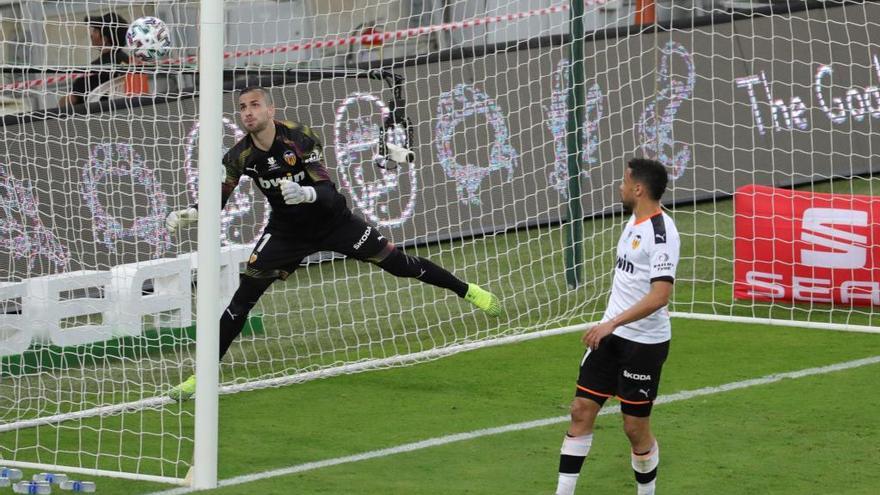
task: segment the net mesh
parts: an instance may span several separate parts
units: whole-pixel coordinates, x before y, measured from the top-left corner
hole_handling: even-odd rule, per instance
[[[614,251],[625,218],[615,198],[625,159],[638,154],[660,159],[673,179],[664,199],[683,237],[672,311],[870,325],[877,321],[872,306],[734,299],[734,191],[749,184],[803,187],[807,190],[874,195],[880,111],[880,5],[873,2],[658,2],[653,13],[659,24],[646,29],[631,26],[638,6],[626,1],[586,1],[583,81],[569,70],[568,3],[544,1],[296,1],[226,1],[225,150],[242,137],[233,89],[256,83],[269,87],[279,118],[308,124],[324,141],[327,165],[353,211],[375,225],[392,242],[500,295],[507,312],[499,319],[489,318],[455,295],[330,253],[316,253],[286,282],[276,282],[256,307],[249,326],[221,365],[223,384],[243,386],[399,356],[416,356],[409,363],[437,357],[430,351],[600,319],[610,289]],[[0,314],[0,458],[180,478],[192,463],[193,404],[171,405],[161,395],[192,372],[194,352],[191,272],[197,268],[194,227],[173,235],[164,228],[165,215],[196,201],[198,2],[16,2],[2,7],[4,118],[0,164],[0,261],[5,314]],[[114,12],[128,21],[150,14],[166,22],[174,48],[158,63],[88,66],[98,53],[84,18]],[[222,216],[224,276],[217,296],[229,301],[241,267],[267,219],[267,205],[252,183],[242,181]],[[575,289],[565,280],[569,198],[568,91],[576,81],[584,86],[579,204],[584,214],[580,281]],[[390,167],[381,148],[386,120],[397,107],[412,121],[414,162]],[[104,98],[90,91],[88,104],[65,107],[76,82],[102,70],[120,84]],[[100,411],[95,408],[134,403],[131,407]]]

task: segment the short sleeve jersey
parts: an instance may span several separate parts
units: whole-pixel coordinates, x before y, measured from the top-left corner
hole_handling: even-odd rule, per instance
[[[603,321],[607,321],[628,309],[648,294],[652,283],[659,280],[674,283],[675,273],[680,253],[680,238],[673,220],[663,212],[658,213],[637,223],[634,216],[629,219],[619,240],[611,293]],[[632,341],[650,344],[664,342],[671,338],[671,327],[667,308],[663,307],[646,317],[616,328],[614,334]]]

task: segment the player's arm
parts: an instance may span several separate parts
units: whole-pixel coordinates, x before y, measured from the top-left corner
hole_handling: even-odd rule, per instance
[[[589,329],[582,337],[583,343],[593,349],[597,347],[602,339],[613,332],[616,328],[644,318],[667,306],[672,292],[673,281],[665,280],[656,280],[651,283],[651,287],[648,293],[634,305],[616,316]]]
[[[242,176],[240,169],[235,169],[232,171],[228,171],[229,167],[224,166],[224,170],[227,170],[221,186],[221,211],[224,209],[235,188],[236,188],[240,180],[241,174]]]
[[[673,282],[666,280],[658,280],[651,283],[651,287],[649,293],[628,309],[610,320],[609,321],[615,328],[636,321],[640,320],[652,314],[658,310],[668,305],[673,287]]]
[[[225,206],[239,182],[242,174],[242,167],[227,153],[223,159],[221,193],[221,212]],[[167,216],[165,221],[166,227],[169,231],[174,231],[179,228],[198,221],[198,204],[196,203],[181,210],[173,211]]]

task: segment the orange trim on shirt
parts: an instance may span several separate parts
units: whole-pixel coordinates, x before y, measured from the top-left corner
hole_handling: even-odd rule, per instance
[[[576,385],[578,389],[589,393],[595,395],[602,397],[609,398],[613,396],[613,394],[606,394],[594,391],[580,385]]]
[[[640,220],[635,221],[633,225],[638,225],[654,217],[662,214],[662,210],[657,210],[656,212],[651,215]]]
[[[620,402],[632,405],[639,405],[648,404],[652,402],[653,401],[632,401],[626,400],[622,398],[619,396],[616,397]]]

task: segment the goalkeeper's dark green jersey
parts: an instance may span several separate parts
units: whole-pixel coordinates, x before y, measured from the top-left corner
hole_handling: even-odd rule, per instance
[[[341,220],[349,218],[351,214],[347,207],[345,198],[337,190],[324,163],[322,142],[308,126],[292,122],[274,121],[276,132],[273,144],[267,152],[256,147],[249,134],[232,147],[224,156],[225,178],[222,188],[222,205],[225,206],[242,175],[247,175],[267,198],[272,209],[269,223],[266,228],[266,232],[279,232],[310,238],[319,237],[327,233]],[[301,185],[314,187],[317,194],[316,202],[289,205],[284,202],[279,185],[284,178],[294,181]]]

